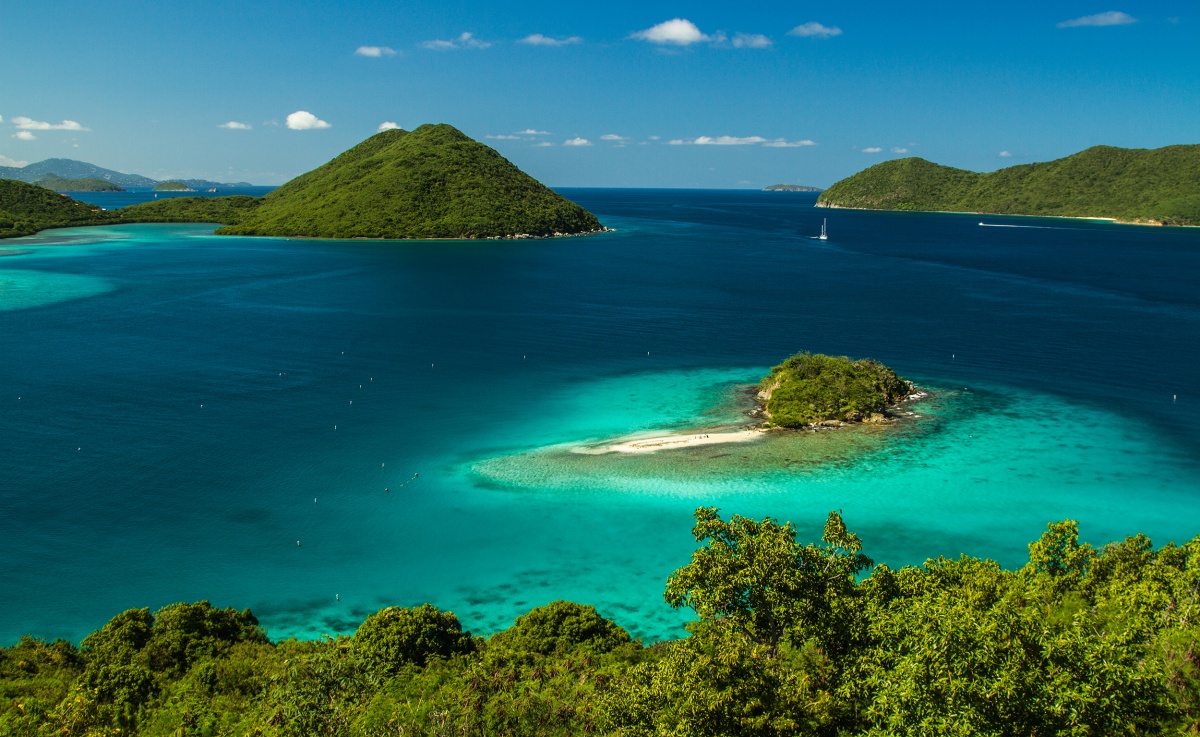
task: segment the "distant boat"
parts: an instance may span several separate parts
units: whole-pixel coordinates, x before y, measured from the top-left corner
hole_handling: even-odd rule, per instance
[[[812,239],[827,240],[826,224],[826,220],[827,219],[823,218],[820,236],[813,236]]]

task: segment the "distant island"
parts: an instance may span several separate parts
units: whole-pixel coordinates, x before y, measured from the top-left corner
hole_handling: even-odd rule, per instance
[[[93,178],[78,178],[74,179],[61,177],[53,173],[37,178],[34,184],[58,192],[122,192],[127,190],[107,180]]]
[[[823,188],[802,185],[788,184],[774,184],[763,188],[762,191],[767,192],[820,192]]]
[[[197,191],[190,187],[185,183],[177,180],[167,181],[161,182],[153,187],[153,191],[176,191],[192,192]]]
[[[489,147],[469,138],[450,125],[423,125],[410,132],[398,129],[381,132],[316,169],[294,179],[254,203],[230,198],[181,198],[138,205],[119,211],[127,221],[188,222],[216,222],[224,224],[217,234],[329,238],[432,239],[514,238],[571,235],[605,230],[595,216],[536,181]]]
[[[29,193],[25,187],[49,194],[46,189],[8,179],[0,192],[0,238],[31,234],[45,228],[143,222],[220,223],[217,234],[329,238],[428,239],[518,238],[561,236],[604,231],[604,227],[591,213],[541,184],[486,145],[476,142],[449,125],[424,125],[410,132],[398,129],[381,132],[318,168],[296,178],[262,198],[241,196],[165,198],[108,212],[61,197],[52,202]],[[193,191],[185,181],[157,183],[155,191]]]
[[[1013,166],[990,173],[979,173],[943,166],[915,157],[886,161],[833,184],[820,195],[816,206],[865,209],[961,212],[1018,215],[1059,216],[1111,219],[1123,222],[1162,225],[1200,225],[1200,145],[1177,145],[1156,149],[1126,149],[1099,145],[1065,158],[1042,163]]]
[[[137,174],[128,174],[101,167],[85,162],[69,159],[53,158],[22,166],[0,166],[0,178],[36,183],[41,179],[51,176],[70,180],[91,179],[101,180],[126,189],[153,189],[160,181]],[[201,179],[181,179],[177,180],[194,190],[210,190],[214,188],[241,188],[255,186],[246,182],[224,183]],[[67,191],[92,191],[75,189]]]

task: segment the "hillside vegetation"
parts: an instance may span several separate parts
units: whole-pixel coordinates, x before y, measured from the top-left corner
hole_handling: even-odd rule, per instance
[[[85,178],[71,179],[52,174],[37,178],[34,184],[59,192],[95,192],[108,191],[119,192],[126,191],[122,187],[106,180],[94,178]]]
[[[769,519],[721,518],[716,509],[700,508],[693,533],[700,547],[666,582],[666,603],[695,612],[688,637],[647,647],[591,607],[560,600],[535,608],[489,639],[471,635],[454,615],[431,606],[387,607],[365,618],[353,636],[272,643],[251,612],[216,608],[205,602],[126,611],[76,645],[28,637],[0,651],[0,735],[249,735],[309,737],[313,735],[557,735],[821,737],[1195,734],[1200,728],[1200,538],[1156,550],[1142,534],[1097,549],[1080,541],[1075,521],[1055,522],[1029,549],[1029,562],[1014,571],[968,556],[900,568],[874,566],[838,513],[829,513],[820,542],[798,542],[796,527]]]
[[[807,352],[794,355],[772,369],[772,373],[761,380],[759,397],[763,402],[770,425],[795,428],[830,420],[857,422],[866,419],[880,419],[890,406],[898,402],[910,393],[912,387],[891,369],[872,359],[852,360],[846,357],[835,357]]]
[[[0,238],[30,235],[49,228],[111,224],[117,221],[116,216],[93,205],[79,202],[44,187],[10,179],[0,179]]]
[[[236,224],[261,204],[261,198],[239,195],[219,197],[177,197],[127,206],[116,211],[122,222],[133,223],[216,223],[224,225]]]
[[[216,231],[221,234],[351,238],[485,238],[526,234],[539,236],[588,232],[603,228],[595,216],[531,178],[490,148],[471,139],[449,125],[424,125],[412,131],[390,130],[379,133],[322,166],[288,182],[263,198],[262,204],[239,223]]]
[[[1097,146],[1056,161],[1015,166],[984,174],[938,165],[919,158],[905,158],[880,163],[832,185],[819,196],[817,206],[896,210],[951,211],[1005,214],[1112,218],[1124,221],[1184,225],[1200,225],[1200,145],[1179,145],[1150,150]]]

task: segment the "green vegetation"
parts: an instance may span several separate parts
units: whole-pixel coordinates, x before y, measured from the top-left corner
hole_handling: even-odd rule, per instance
[[[221,234],[349,238],[487,238],[525,234],[538,236],[587,232],[602,229],[595,217],[528,176],[489,147],[472,140],[449,125],[424,125],[411,132],[390,130],[379,133],[322,166],[291,181],[265,196],[261,206],[238,223],[217,230]]]
[[[122,187],[106,180],[94,178],[84,178],[72,179],[61,177],[52,173],[38,178],[34,183],[40,186],[59,192],[89,192],[112,191],[118,192],[125,191]]]
[[[171,180],[169,181],[164,181],[157,184],[153,187],[153,191],[194,191],[193,189],[183,182],[175,180]]]
[[[122,222],[135,223],[169,222],[182,223],[218,223],[224,225],[235,225],[261,204],[262,199],[248,196],[198,197],[170,198],[128,206],[115,211]]]
[[[29,235],[48,228],[111,224],[116,222],[116,216],[95,206],[80,202],[40,186],[14,180],[0,179],[0,238]]]
[[[759,398],[763,401],[767,417],[772,425],[795,428],[831,420],[852,422],[880,420],[889,407],[909,394],[912,387],[889,368],[871,359],[852,360],[846,357],[834,357],[806,352],[794,355],[772,369],[772,373],[761,380]]]
[[[977,212],[981,213],[1112,218],[1124,221],[1184,225],[1200,225],[1200,145],[1179,145],[1150,150],[1097,146],[1056,161],[1015,166],[984,174],[937,165],[920,158],[904,158],[878,164],[832,185],[818,198],[818,206],[899,210]]]
[[[410,609],[391,606],[367,618],[352,637],[271,643],[250,612],[214,608],[207,602],[125,611],[76,646],[27,637],[0,652],[0,735],[507,735],[849,736],[1194,734],[1200,730],[1200,538],[1156,550],[1143,534],[1097,549],[1080,541],[1075,521],[1054,522],[1030,548],[1029,563],[1014,571],[967,556],[900,568],[874,566],[838,513],[829,513],[820,543],[799,543],[794,525],[735,516],[726,521],[713,508],[700,508],[693,531],[700,548],[667,580],[666,602],[696,612],[687,637],[647,647],[590,607],[559,601],[533,610],[486,640],[463,632],[456,616],[427,605]]]

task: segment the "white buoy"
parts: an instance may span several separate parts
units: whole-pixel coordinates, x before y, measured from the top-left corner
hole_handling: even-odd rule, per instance
[[[296,543],[297,547],[301,547],[301,544],[299,540],[297,540]]]

